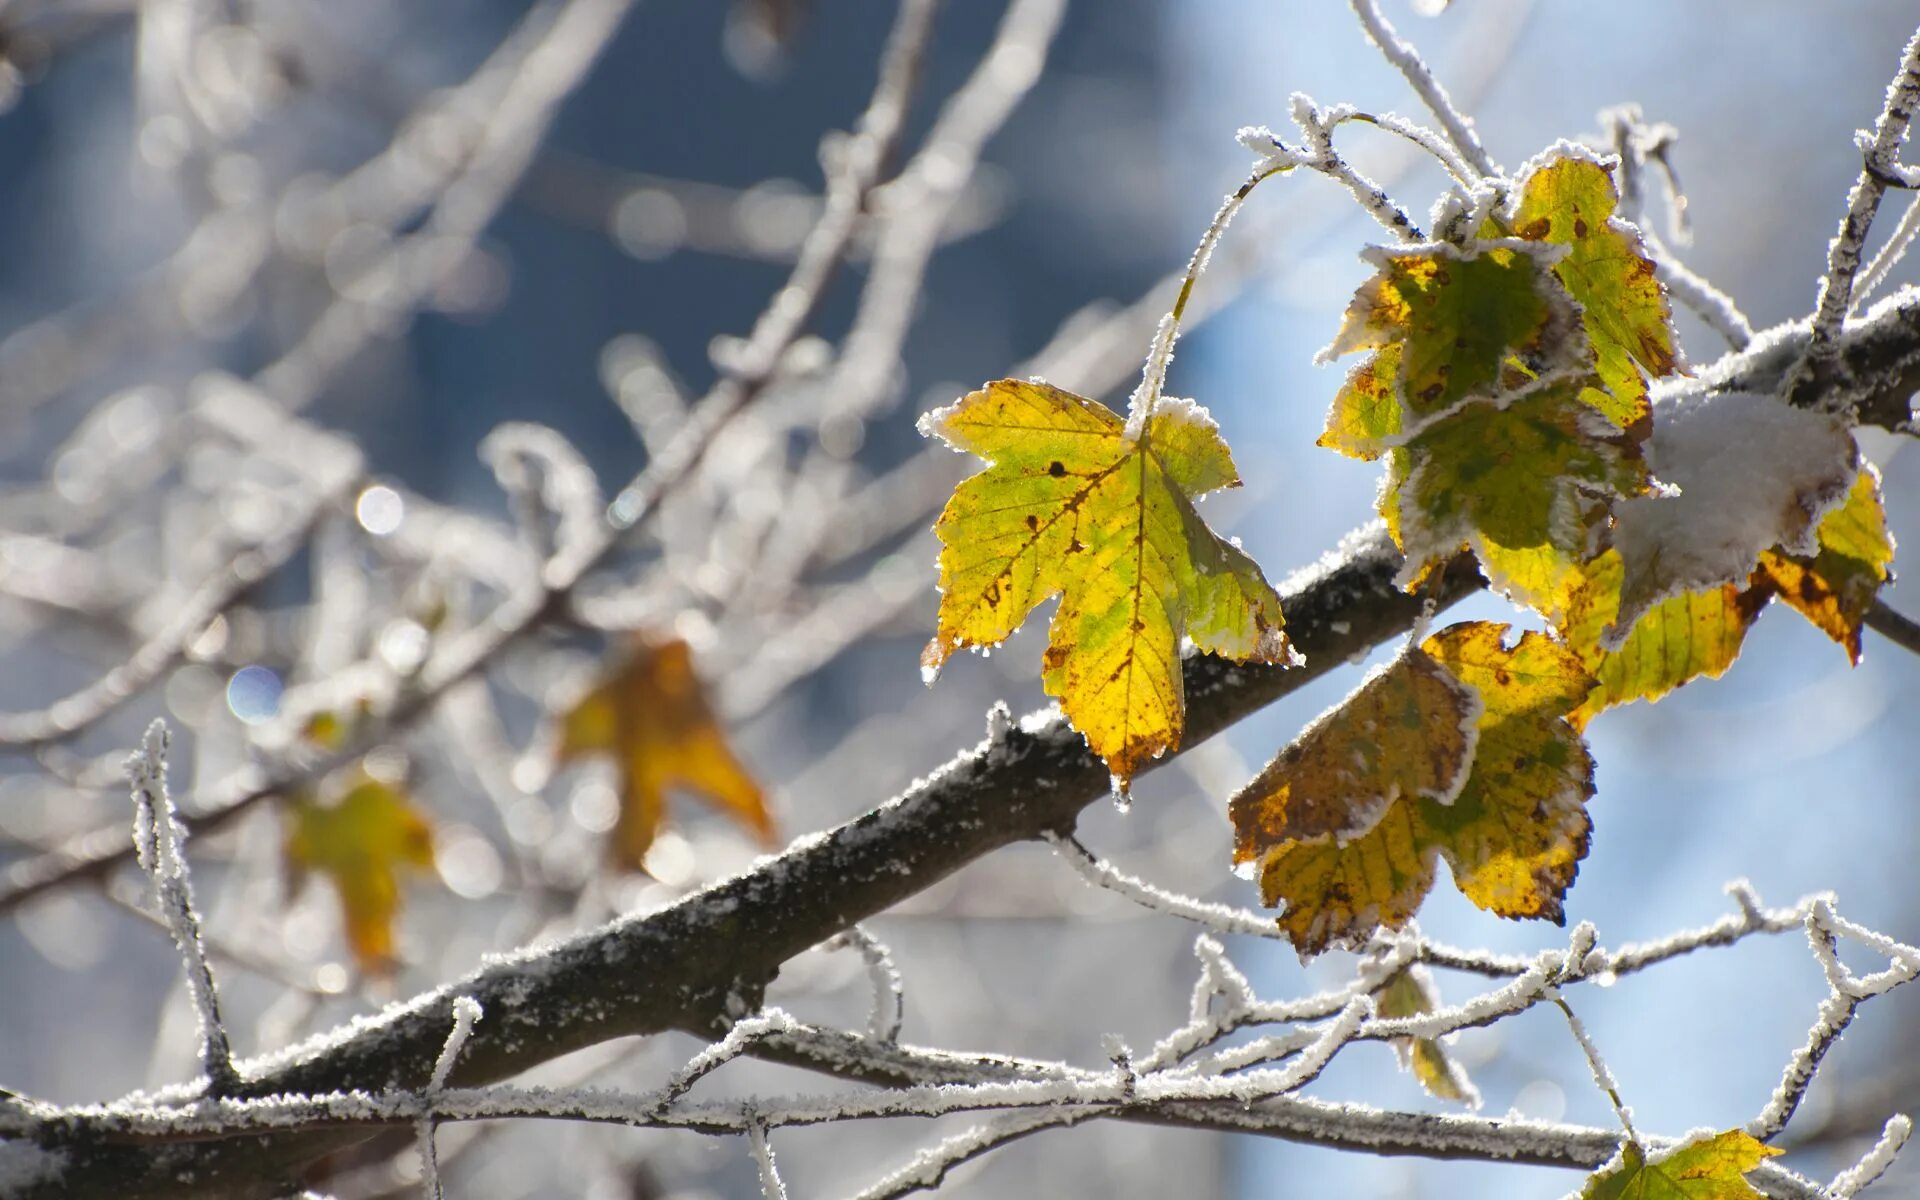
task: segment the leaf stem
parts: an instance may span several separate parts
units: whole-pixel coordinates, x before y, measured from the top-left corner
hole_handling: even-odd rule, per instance
[[[1196,247],[1184,274],[1181,287],[1168,314],[1160,323],[1150,344],[1141,382],[1131,397],[1129,407],[1128,435],[1136,440],[1144,440],[1146,423],[1161,395],[1180,325],[1194,288],[1232,218],[1253,190],[1267,178],[1291,169],[1296,163],[1270,160],[1261,164],[1220,206]]]

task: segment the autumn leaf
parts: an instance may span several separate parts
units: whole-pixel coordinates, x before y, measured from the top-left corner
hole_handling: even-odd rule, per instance
[[[1425,1091],[1437,1098],[1476,1107],[1480,1104],[1479,1094],[1463,1069],[1437,1038],[1393,1038],[1393,1045],[1403,1069],[1410,1070]],[[1438,1006],[1438,993],[1429,971],[1422,965],[1415,963],[1401,968],[1373,993],[1378,1017],[1386,1020],[1431,1014]]]
[[[777,831],[762,790],[734,755],[693,667],[691,649],[682,639],[641,636],[624,659],[561,717],[556,759],[560,765],[591,756],[612,756],[620,772],[620,809],[608,849],[610,858],[621,867],[644,871],[645,856],[665,821],[668,792],[680,790],[696,794],[771,845]]]
[[[394,922],[401,905],[401,875],[433,868],[432,829],[399,784],[358,765],[341,774],[342,784],[327,794],[297,793],[285,802],[287,820],[283,848],[292,893],[297,894],[310,870],[327,875],[338,895],[348,945],[362,971],[378,974],[390,972],[395,962]]]
[[[1208,528],[1194,507],[1195,497],[1240,483],[1228,449],[1205,410],[1187,401],[1162,398],[1137,432],[1099,403],[1035,382],[1000,380],[922,418],[921,431],[989,461],[988,468],[959,485],[935,527],[941,542],[939,627],[921,657],[929,680],[958,647],[993,647],[1011,635],[1037,605],[1060,594],[1044,659],[1043,684],[1122,787],[1145,764],[1180,743],[1185,709],[1180,661],[1181,640],[1232,659],[1291,663],[1278,598],[1250,557]]]
[[[1304,958],[1334,945],[1357,946],[1379,928],[1401,928],[1432,889],[1436,859],[1447,859],[1459,889],[1475,904],[1502,916],[1561,920],[1563,898],[1587,849],[1590,825],[1584,806],[1593,793],[1592,762],[1579,736],[1564,719],[1587,695],[1594,683],[1572,652],[1542,633],[1526,632],[1511,649],[1503,644],[1506,626],[1474,621],[1449,627],[1423,642],[1420,651],[1481,698],[1470,772],[1451,803],[1405,793],[1385,806],[1363,831],[1272,841],[1260,836],[1295,780],[1267,772],[1235,796],[1230,807],[1237,831],[1235,861],[1257,863],[1264,904],[1284,907],[1278,923]]]
[[[1600,711],[1639,700],[1655,701],[1694,678],[1722,675],[1738,657],[1747,633],[1770,597],[1764,588],[1743,588],[1730,584],[1668,596],[1643,612],[1617,647],[1609,649],[1602,641],[1617,619],[1624,568],[1619,553],[1610,550],[1582,569],[1582,582],[1575,588],[1562,633],[1596,680],[1594,689],[1568,719],[1580,730]]]
[[[1327,430],[1318,443],[1363,460],[1379,457],[1402,428],[1447,412],[1466,399],[1522,387],[1551,368],[1573,361],[1564,349],[1572,321],[1570,307],[1546,283],[1533,249],[1522,241],[1481,241],[1468,251],[1442,242],[1410,249],[1370,248],[1365,254],[1378,270],[1355,294],[1337,337],[1321,355],[1322,361],[1368,348],[1379,352],[1354,370],[1333,403]]]
[[[1790,554],[1778,548],[1762,553],[1754,582],[1763,583],[1844,648],[1857,666],[1862,654],[1862,624],[1881,586],[1890,578],[1895,546],[1887,524],[1878,471],[1869,464],[1862,466],[1844,502],[1824,515],[1816,531],[1818,550],[1812,556]]]
[[[1393,454],[1380,504],[1407,557],[1402,582],[1414,582],[1465,545],[1476,553],[1494,589],[1556,620],[1564,606],[1573,571],[1596,552],[1612,505],[1647,489],[1648,475],[1635,435],[1612,427],[1579,398],[1583,382],[1568,379],[1504,404],[1475,401],[1434,423]]]
[[[1645,420],[1649,414],[1645,375],[1666,376],[1679,369],[1668,301],[1637,231],[1613,215],[1619,201],[1610,168],[1576,150],[1559,146],[1524,176],[1511,222],[1516,237],[1568,247],[1565,254],[1551,270],[1577,304],[1604,391],[1593,389],[1582,393],[1583,398],[1623,429]]]
[[[1451,803],[1466,779],[1478,734],[1480,698],[1420,649],[1413,648],[1376,670],[1342,703],[1321,716],[1276,757],[1240,795],[1249,798],[1244,811],[1235,799],[1236,858],[1251,859],[1261,846],[1326,837],[1341,839],[1370,829],[1388,806],[1405,796]]]
[[[1581,1200],[1746,1200],[1764,1195],[1743,1178],[1765,1159],[1783,1153],[1738,1129],[1696,1138],[1650,1157],[1637,1142],[1627,1141],[1613,1162],[1592,1175],[1580,1194]]]

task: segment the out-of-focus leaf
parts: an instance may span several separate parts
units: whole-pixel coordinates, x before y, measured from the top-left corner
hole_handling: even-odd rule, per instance
[[[358,966],[374,974],[389,972],[395,963],[394,923],[401,905],[401,876],[407,872],[431,870],[434,864],[431,827],[400,785],[355,766],[344,774],[344,783],[327,796],[304,791],[287,799],[283,850],[293,888],[297,892],[309,870],[327,875],[339,898],[347,940]]]
[[[621,805],[608,850],[617,865],[643,871],[645,857],[666,818],[668,793],[680,789],[702,798],[771,845],[777,830],[761,788],[735,756],[694,669],[690,647],[682,639],[640,637],[625,658],[562,717],[556,756],[561,764],[592,756],[613,757],[620,772]]]
[[[1409,1070],[1426,1091],[1437,1098],[1474,1107],[1480,1104],[1479,1094],[1464,1070],[1437,1038],[1394,1038],[1393,1045],[1403,1069]],[[1438,1009],[1438,995],[1429,970],[1416,963],[1400,968],[1374,994],[1377,1016],[1385,1020],[1425,1015]]]

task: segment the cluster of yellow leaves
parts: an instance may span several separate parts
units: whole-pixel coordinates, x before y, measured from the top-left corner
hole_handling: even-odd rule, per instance
[[[1632,229],[1612,216],[1617,200],[1607,168],[1581,155],[1565,153],[1546,159],[1525,175],[1510,211],[1490,219],[1479,240],[1464,248],[1445,243],[1369,254],[1379,271],[1358,290],[1327,356],[1373,348],[1337,394],[1320,444],[1357,458],[1390,460],[1380,510],[1408,558],[1409,583],[1464,546],[1474,550],[1496,590],[1555,618],[1574,570],[1598,551],[1613,502],[1645,493],[1651,480],[1641,451],[1649,430],[1646,375],[1670,374],[1677,366],[1666,300]]]
[[[959,647],[994,647],[1013,633],[1036,606],[1059,594],[1044,660],[1043,684],[1122,786],[1148,762],[1180,744],[1185,708],[1180,658],[1182,640],[1228,658],[1273,663],[1292,661],[1277,596],[1251,558],[1207,527],[1194,506],[1197,496],[1241,482],[1226,444],[1205,411],[1187,401],[1162,399],[1136,430],[1100,403],[1038,382],[999,380],[922,419],[922,431],[991,464],[958,487],[938,521],[940,606],[937,632],[921,657],[929,679]]]
[[[1590,1177],[1580,1193],[1581,1200],[1752,1200],[1764,1195],[1744,1178],[1765,1159],[1782,1153],[1738,1129],[1694,1139],[1650,1157],[1636,1141],[1629,1140],[1612,1162]]]
[[[593,756],[612,756],[620,774],[620,807],[607,852],[614,863],[630,870],[645,870],[645,858],[667,817],[667,794],[678,789],[700,797],[771,845],[777,830],[762,789],[735,756],[694,669],[690,646],[682,639],[643,636],[636,640],[629,654],[562,716],[556,758],[562,764]]]
[[[1232,801],[1237,862],[1256,864],[1264,897],[1303,956],[1406,923],[1429,892],[1442,857],[1467,897],[1501,916],[1557,918],[1587,843],[1593,766],[1579,731],[1597,713],[1728,669],[1759,611],[1778,596],[1859,657],[1861,626],[1893,558],[1875,473],[1860,467],[1843,427],[1803,455],[1794,424],[1771,412],[1750,427],[1732,402],[1654,431],[1649,381],[1681,370],[1667,298],[1636,229],[1621,220],[1610,166],[1564,143],[1527,167],[1508,201],[1467,238],[1367,252],[1375,273],[1357,290],[1326,357],[1368,352],[1337,393],[1320,444],[1356,458],[1388,461],[1378,508],[1407,559],[1400,582],[1410,588],[1464,547],[1475,553],[1492,587],[1545,617],[1551,629],[1505,645],[1502,626],[1457,625],[1408,650],[1295,740]],[[989,463],[957,489],[939,520],[941,611],[921,664],[929,680],[958,648],[998,646],[1042,603],[1057,597],[1042,681],[1121,786],[1180,740],[1184,726],[1181,643],[1241,661],[1289,662],[1278,599],[1252,560],[1208,529],[1194,508],[1201,494],[1240,483],[1226,445],[1202,409],[1167,399],[1126,421],[1096,402],[1035,382],[1000,380],[923,419],[922,431]],[[1773,451],[1790,476],[1755,509],[1800,519],[1719,527],[1681,553],[1663,531],[1739,507],[1723,500],[1754,491],[1691,447],[1731,415],[1730,429]],[[1656,488],[1650,448],[1700,474]]]
[[[1278,922],[1303,957],[1335,945],[1357,947],[1377,929],[1404,927],[1433,887],[1437,859],[1445,858],[1461,891],[1475,904],[1503,916],[1561,919],[1563,898],[1587,849],[1590,826],[1585,806],[1593,791],[1591,758],[1567,718],[1594,684],[1575,654],[1545,634],[1529,632],[1507,647],[1505,626],[1472,621],[1451,626],[1404,653],[1361,690],[1393,701],[1366,700],[1353,720],[1343,710],[1315,725],[1275,761],[1232,799],[1230,810],[1236,832],[1234,861],[1257,864],[1264,904],[1285,905]],[[1440,695],[1427,681],[1437,674],[1450,681],[1449,704],[1421,710],[1423,752],[1436,764],[1430,780],[1452,769],[1438,788],[1406,789],[1394,775],[1404,769],[1373,743],[1397,745],[1407,732],[1396,723],[1414,715],[1414,695]],[[1347,784],[1322,777],[1329,763],[1376,763],[1356,793],[1364,799],[1342,811],[1312,800]]]

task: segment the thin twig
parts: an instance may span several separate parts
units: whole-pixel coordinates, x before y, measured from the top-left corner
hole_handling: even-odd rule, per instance
[[[1394,67],[1400,71],[1441,126],[1460,155],[1483,177],[1499,176],[1500,171],[1479,140],[1470,120],[1454,106],[1446,91],[1413,46],[1401,38],[1380,11],[1376,0],[1352,0],[1352,7],[1368,37]]]
[[[1806,368],[1794,382],[1802,385],[1815,368],[1834,358],[1838,336],[1851,305],[1855,274],[1860,266],[1863,248],[1883,194],[1890,183],[1897,183],[1897,157],[1920,94],[1920,30],[1916,31],[1903,51],[1900,67],[1888,88],[1885,103],[1870,138],[1862,139],[1863,165],[1849,196],[1846,214],[1829,249],[1827,269],[1820,286],[1806,351]]]
[[[232,1095],[243,1081],[234,1064],[228,1033],[221,1016],[217,989],[201,936],[200,921],[194,906],[189,868],[184,855],[185,831],[181,828],[167,787],[166,774],[169,733],[164,723],[156,720],[147,730],[140,750],[127,761],[135,811],[133,840],[139,862],[153,882],[157,898],[181,957],[198,1022],[200,1056],[210,1096]]]

